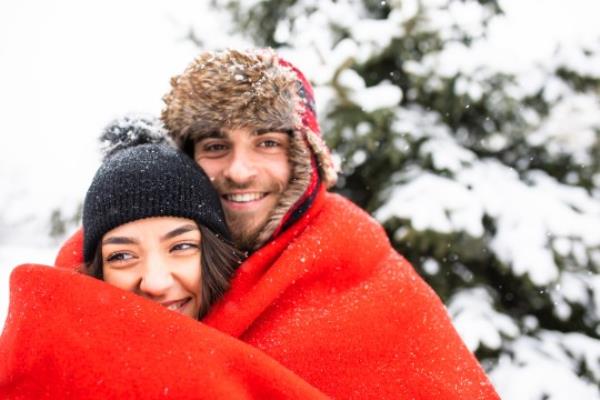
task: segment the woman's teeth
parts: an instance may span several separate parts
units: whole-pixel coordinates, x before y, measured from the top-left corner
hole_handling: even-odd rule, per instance
[[[175,311],[179,310],[183,305],[187,303],[189,299],[183,299],[185,300],[178,301],[167,306],[166,307],[168,310]]]

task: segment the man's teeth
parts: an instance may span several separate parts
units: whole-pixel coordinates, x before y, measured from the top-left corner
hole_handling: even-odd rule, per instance
[[[263,193],[246,193],[242,194],[232,194],[226,195],[227,200],[237,202],[248,202],[257,200],[262,198],[263,197]]]

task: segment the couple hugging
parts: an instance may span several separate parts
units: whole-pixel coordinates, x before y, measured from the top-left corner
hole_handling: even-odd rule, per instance
[[[479,363],[460,340],[439,298],[391,246],[382,227],[358,207],[328,190],[336,181],[336,173],[319,130],[312,88],[301,72],[271,50],[204,52],[179,76],[172,79],[161,121],[126,118],[110,125],[102,135],[106,153],[85,197],[82,228],[62,246],[54,267],[27,264],[16,268],[11,276],[10,310],[0,342],[0,399],[46,398],[305,399],[498,399]]]

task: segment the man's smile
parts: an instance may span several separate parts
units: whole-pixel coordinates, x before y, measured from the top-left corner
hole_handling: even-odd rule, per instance
[[[238,203],[245,203],[254,201],[259,200],[267,196],[269,194],[266,192],[248,192],[244,193],[232,193],[223,195],[223,198],[228,201]]]

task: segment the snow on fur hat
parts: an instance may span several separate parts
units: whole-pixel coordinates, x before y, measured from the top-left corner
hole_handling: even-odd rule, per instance
[[[107,232],[123,224],[144,218],[162,216],[182,217],[194,220],[199,225],[204,225],[220,236],[228,240],[229,234],[219,198],[208,177],[193,160],[172,145],[159,121],[146,118],[126,117],[113,122],[105,129],[100,138],[104,148],[104,160],[93,179],[85,198],[83,210],[84,250],[84,262],[90,262],[103,235]]]
[[[272,49],[257,49],[244,51],[230,50],[202,53],[190,64],[182,74],[171,79],[171,90],[163,99],[166,105],[162,112],[162,119],[170,134],[179,147],[186,148],[189,144],[213,132],[226,128],[251,128],[293,132],[290,149],[291,180],[289,187],[257,240],[257,247],[293,222],[307,205],[307,200],[313,197],[321,181],[329,188],[335,184],[337,176],[329,151],[321,136],[317,120],[312,87],[301,72],[290,63],[278,57]]]

